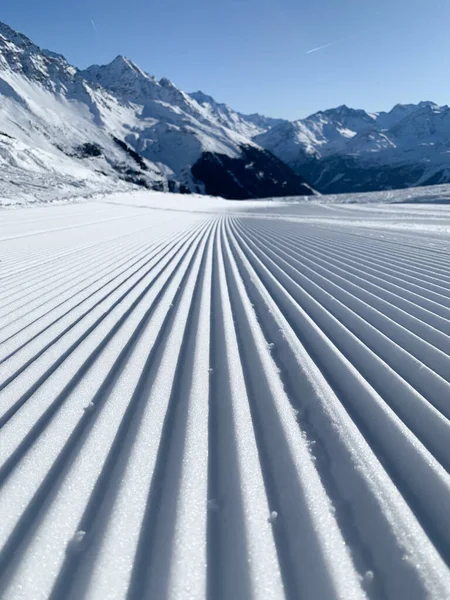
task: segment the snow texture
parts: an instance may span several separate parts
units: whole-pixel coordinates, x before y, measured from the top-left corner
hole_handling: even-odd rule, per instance
[[[282,201],[226,202],[219,199],[140,192],[113,195],[83,202],[0,211],[0,597],[4,600],[100,600],[174,598],[338,599],[441,600],[450,596],[450,522],[450,209],[442,205],[393,205]]]

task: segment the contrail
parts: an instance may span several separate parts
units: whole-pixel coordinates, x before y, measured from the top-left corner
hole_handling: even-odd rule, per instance
[[[327,44],[311,49],[305,52],[307,54],[311,54],[316,52],[330,47],[338,43],[343,40],[337,40]]]
[[[98,33],[95,22],[92,19],[91,22],[93,28],[96,33]]]

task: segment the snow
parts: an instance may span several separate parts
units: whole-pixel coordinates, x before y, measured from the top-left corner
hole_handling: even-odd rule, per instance
[[[271,118],[256,114],[246,115],[236,111],[223,103],[219,103],[210,96],[209,96],[200,91],[188,94],[207,111],[211,118],[216,119],[221,123],[225,125],[232,130],[237,132],[249,139],[253,138],[257,135],[266,132],[273,127],[282,123],[287,123],[282,119]]]
[[[124,192],[0,211],[0,482],[0,596],[6,600],[148,598],[386,598],[447,598],[450,582],[449,568],[450,434],[448,398],[450,391],[450,207],[435,202],[449,195],[449,186],[408,192],[430,204],[400,204],[405,193],[392,193],[388,205],[381,194],[366,198],[285,199],[239,202],[207,197],[144,192]]]
[[[202,105],[165,78],[158,81],[125,57],[119,56],[106,66],[95,65],[82,72],[70,65],[61,55],[41,49],[25,37],[0,22],[0,179],[2,183],[0,197],[8,199],[20,195],[25,202],[31,198],[33,188],[39,191],[43,186],[59,189],[54,197],[70,198],[111,191],[115,189],[131,189],[132,184],[124,182],[124,172],[137,169],[136,164],[128,154],[114,142],[113,137],[126,142],[145,159],[146,170],[138,175],[151,187],[167,190],[169,180],[192,191],[202,191],[202,183],[194,181],[190,169],[205,152],[219,153],[234,158],[241,157],[242,145],[255,146],[250,138],[278,121],[254,115],[246,117],[228,109],[228,120],[211,107]],[[83,144],[96,144],[102,155],[88,158],[79,154]]]
[[[442,600],[450,591],[450,405],[450,184],[369,194],[274,198],[242,202],[196,194],[184,195],[138,190],[118,173],[137,166],[111,136],[124,140],[144,156],[146,182],[167,189],[169,179],[197,190],[189,169],[206,150],[237,158],[242,144],[262,143],[296,167],[307,161],[343,152],[375,162],[424,159],[428,166],[418,184],[442,166],[447,149],[450,109],[429,102],[397,106],[389,113],[368,113],[342,106],[293,123],[238,112],[201,92],[187,94],[165,77],[158,81],[124,56],[80,72],[58,54],[44,50],[0,22],[0,332],[0,594],[1,600],[195,598],[310,598]],[[95,143],[102,150],[99,156],[82,156],[82,146]],[[331,182],[346,179],[340,170]]]
[[[343,152],[350,140],[356,136],[358,132],[374,127],[374,119],[363,111],[350,109],[342,105],[336,109],[317,113],[305,119],[292,122],[286,122],[276,126],[266,132],[255,137],[254,141],[272,151],[286,162],[294,165],[301,164],[301,160],[310,155],[317,157],[325,157],[336,152]]]
[[[450,131],[450,107],[439,106],[431,102],[421,102],[416,105],[397,105],[388,113],[368,113],[343,106],[314,114],[304,119],[280,124],[254,137],[254,141],[272,152],[298,172],[312,179],[311,184],[326,192],[337,182],[332,172],[324,185],[323,176],[328,163],[323,164],[322,173],[314,177],[311,171],[311,161],[330,160],[334,159],[343,161],[331,169],[345,170],[345,160],[356,162],[362,172],[368,169],[371,176],[373,189],[382,188],[388,185],[382,178],[383,172],[398,169],[400,174],[391,178],[395,185],[421,186],[436,179],[436,183],[448,181],[448,143]],[[357,181],[346,186],[353,190],[357,188]],[[381,183],[376,181],[377,176],[381,176]]]
[[[416,186],[448,181],[450,177],[448,162],[450,126],[450,108],[424,101],[416,105],[397,105],[388,113],[369,113],[343,106],[314,114],[305,119],[292,122],[256,114],[245,115],[201,92],[185,93],[167,78],[157,79],[145,72],[128,58],[119,55],[109,64],[92,66],[82,72],[69,64],[63,56],[41,48],[0,22],[0,196],[3,205],[19,198],[21,202],[46,201],[45,189],[51,189],[51,200],[78,198],[134,188],[130,179],[154,189],[174,189],[202,193],[206,187],[192,176],[191,169],[206,151],[236,159],[242,156],[242,147],[267,148],[301,175],[324,191],[357,188],[358,183],[351,179],[360,170],[367,173],[360,190],[407,184]],[[143,158],[143,170],[113,138],[125,142]],[[87,144],[96,144],[100,156],[85,156],[82,149]],[[345,169],[353,173],[349,180]]]

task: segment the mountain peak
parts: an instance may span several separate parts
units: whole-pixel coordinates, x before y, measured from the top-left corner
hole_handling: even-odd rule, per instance
[[[11,42],[20,47],[31,47],[38,48],[30,39],[23,34],[19,33],[4,23],[0,21],[0,36],[6,40]]]
[[[432,109],[440,107],[437,104],[431,101],[421,101],[418,106],[421,108],[432,108]]]
[[[135,66],[133,62],[129,59],[123,55],[118,54],[109,64],[110,65],[112,65],[121,66],[134,69]]]
[[[435,108],[439,106],[433,102],[429,101],[422,101],[417,104],[407,103],[409,104],[404,104],[398,103],[390,110],[388,114],[395,112],[401,112],[399,111],[408,112],[415,111],[418,109],[431,108]]]
[[[30,80],[37,81],[49,89],[58,90],[63,86],[67,87],[72,82],[77,70],[69,64],[63,56],[40,48],[24,35],[15,31],[7,25],[0,22],[0,66],[22,74]]]
[[[196,92],[190,93],[189,95],[196,101],[200,104],[209,104],[212,106],[218,106],[221,104],[217,102],[216,102],[214,98],[211,96],[204,93],[200,90]]]
[[[171,89],[178,89],[172,81],[165,77],[164,77],[159,80],[159,84],[163,87]]]
[[[122,64],[124,65],[128,65],[133,61],[131,61],[126,57],[123,55],[118,54],[110,63],[107,63],[111,65],[114,64],[118,65]]]
[[[328,115],[337,115],[341,117],[358,116],[365,116],[368,114],[362,109],[357,109],[349,107],[343,104],[334,109],[329,109],[323,112],[323,114]]]
[[[146,79],[151,77],[146,73],[131,60],[123,55],[119,55],[109,64],[99,67],[105,70],[120,72],[121,75],[129,74],[135,77],[142,77]]]
[[[85,70],[80,72],[81,76],[90,81],[96,82],[106,88],[120,94],[130,100],[143,97],[147,94],[150,98],[151,92],[149,89],[159,85],[154,78],[146,73],[132,61],[123,55],[119,55],[106,65],[92,65]]]
[[[37,55],[54,63],[59,63],[65,68],[69,66],[66,59],[63,55],[41,48],[35,44],[27,37],[24,34],[17,32],[7,25],[1,22],[0,23],[0,46],[3,50],[3,54],[8,54],[12,55],[19,52],[22,57],[18,64],[22,62],[22,68],[27,60],[26,56]],[[73,67],[71,71],[75,71]]]

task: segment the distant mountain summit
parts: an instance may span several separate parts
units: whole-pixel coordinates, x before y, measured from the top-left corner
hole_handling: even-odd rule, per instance
[[[252,141],[252,136],[268,130],[272,120],[254,116],[246,118],[228,109],[228,119],[218,109],[219,104],[205,104],[179,89],[166,78],[158,80],[147,73],[126,57],[118,56],[109,64],[92,66],[82,71],[69,64],[63,56],[40,48],[25,36],[0,23],[0,195],[8,186],[23,187],[28,181],[31,189],[57,183],[99,192],[113,186],[140,185],[159,190],[218,194],[228,198],[252,198],[265,196],[308,195],[313,192],[306,181],[278,158]]]
[[[432,102],[420,102],[419,104],[397,105],[389,112],[369,113],[344,106],[316,113],[305,119],[279,125],[253,138],[255,142],[271,151],[294,169],[297,173],[307,177],[314,187],[323,193],[342,193],[372,191],[450,182],[450,110],[448,106],[439,106]]]

